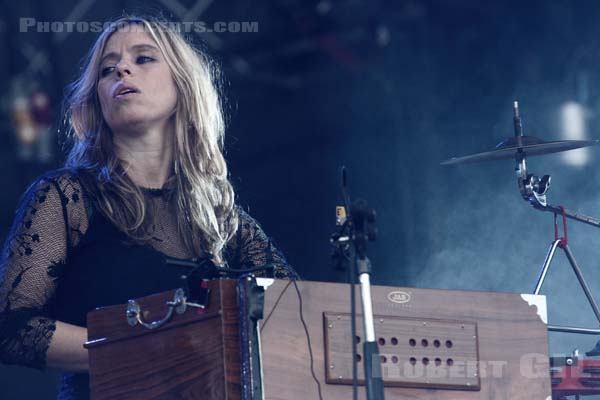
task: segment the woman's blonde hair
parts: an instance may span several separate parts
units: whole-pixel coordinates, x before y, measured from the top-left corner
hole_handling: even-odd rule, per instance
[[[186,41],[182,35],[166,22],[152,18],[124,17],[115,21],[99,35],[86,60],[81,76],[69,86],[65,104],[73,145],[69,153],[66,167],[86,171],[93,180],[90,189],[96,207],[118,227],[134,239],[144,241],[150,237],[147,207],[142,190],[126,175],[124,161],[118,158],[113,145],[112,134],[103,117],[98,95],[99,64],[107,42],[115,31],[132,28],[141,28],[156,42],[170,69],[178,94],[174,120],[173,173],[166,186],[171,188],[169,199],[176,208],[179,230],[187,249],[197,256],[209,254],[217,264],[223,264],[223,247],[237,230],[238,217],[234,204],[234,191],[228,179],[228,170],[222,151],[225,125],[221,99],[218,89],[219,69],[209,58]]]

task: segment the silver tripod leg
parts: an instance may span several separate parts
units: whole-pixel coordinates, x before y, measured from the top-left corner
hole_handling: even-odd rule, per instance
[[[534,295],[538,295],[540,291],[545,279],[551,262],[554,256],[556,250],[561,240],[557,239],[552,243],[544,261],[544,263],[534,290]]]
[[[563,248],[575,273],[580,284],[594,312],[599,323],[600,323],[600,309],[597,304],[585,279],[582,272],[577,263],[568,245],[565,245]]]
[[[600,323],[600,309],[592,295],[591,291],[568,245],[564,245],[563,249],[576,276],[599,323]],[[534,294],[538,295],[546,277],[550,264],[561,241],[562,240],[558,239],[553,241],[544,262],[534,290]],[[595,335],[600,335],[600,329],[594,328],[584,328],[565,326],[560,326],[548,325],[548,331]]]

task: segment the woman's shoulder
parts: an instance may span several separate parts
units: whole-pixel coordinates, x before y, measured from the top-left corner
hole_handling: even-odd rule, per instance
[[[84,198],[87,191],[86,189],[90,180],[86,171],[78,169],[64,167],[48,171],[37,177],[27,190],[25,196],[29,195],[33,192],[41,190],[57,192],[59,196],[67,202],[71,201],[76,202]]]
[[[247,228],[251,225],[258,225],[258,222],[246,211],[245,211],[243,207],[237,204],[234,207],[235,212],[238,218],[239,223],[238,221],[239,226],[246,225],[245,227]]]
[[[257,239],[260,240],[268,239],[268,238],[261,225],[260,222],[250,215],[248,211],[244,210],[241,206],[237,205],[234,207],[237,217],[237,225],[238,227],[236,231],[238,237],[242,242],[245,241]]]
[[[84,179],[84,173],[80,170],[69,168],[58,168],[47,172],[37,177],[21,197],[21,207],[30,207],[33,205],[53,208],[58,207],[68,210],[74,208],[84,208],[84,199],[88,197],[85,190]]]
[[[9,238],[17,238],[17,242],[21,243],[25,239],[35,242],[41,240],[40,232],[55,232],[58,238],[63,226],[68,228],[67,244],[71,244],[74,236],[73,232],[84,232],[87,227],[88,213],[78,172],[63,168],[49,171],[39,176],[22,195],[9,234]]]
[[[45,173],[37,177],[32,186],[51,183],[57,185],[61,189],[66,189],[73,186],[81,186],[82,171],[77,169],[64,167],[45,172]]]

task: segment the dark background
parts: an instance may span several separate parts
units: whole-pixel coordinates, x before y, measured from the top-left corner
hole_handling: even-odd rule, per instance
[[[25,0],[1,4],[0,33],[0,239],[8,231],[21,193],[40,173],[59,166],[63,157],[59,146],[62,90],[78,74],[80,62],[97,35],[92,33],[19,33],[19,18],[32,17],[42,21],[106,21],[123,13],[162,12],[168,19],[202,21],[258,21],[258,32],[193,35],[223,66],[229,118],[226,155],[240,204],[248,207],[306,280],[340,281],[340,275],[331,269],[329,238],[334,229],[334,207],[340,201],[339,166],[348,166],[351,197],[364,198],[377,210],[379,236],[369,249],[376,284],[490,291],[531,292],[552,236],[552,216],[534,210],[519,197],[511,160],[460,167],[440,167],[440,162],[450,157],[489,150],[501,140],[512,135],[512,102],[519,99],[526,133],[546,139],[598,138],[600,99],[600,4],[593,1],[413,1],[389,2],[373,0],[320,1],[296,0],[245,1],[167,0],[152,2],[91,0],[47,2]],[[532,173],[553,175],[550,201],[600,217],[600,177],[598,148],[579,153],[579,165],[559,154],[529,160]],[[19,157],[15,118],[15,99],[34,88],[45,91],[51,99],[52,160]],[[564,256],[558,253],[543,291],[548,295],[549,321],[590,327],[597,325]],[[0,366],[0,399],[52,399],[57,375],[15,367]],[[600,230],[569,224],[569,241],[594,293],[599,294]],[[570,353],[573,349],[590,350],[597,338],[550,333],[550,353]],[[563,122],[565,105],[583,117],[569,122],[568,127],[581,123],[580,136],[568,135]]]

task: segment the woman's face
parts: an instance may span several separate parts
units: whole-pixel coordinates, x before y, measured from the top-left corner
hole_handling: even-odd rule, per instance
[[[109,39],[102,54],[99,69],[98,93],[104,119],[113,132],[125,131],[129,129],[147,129],[152,126],[164,124],[174,112],[177,101],[177,91],[168,66],[160,50],[152,38],[141,29],[131,29],[127,31],[116,31]]]

